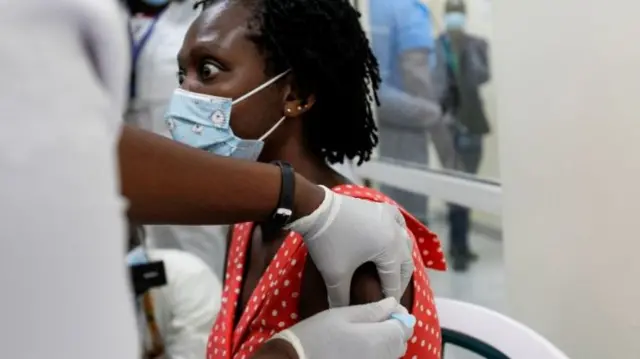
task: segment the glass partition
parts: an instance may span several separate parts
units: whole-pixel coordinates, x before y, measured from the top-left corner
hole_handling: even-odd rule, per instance
[[[502,258],[501,227],[501,192],[498,159],[495,101],[489,52],[491,40],[491,2],[487,0],[461,1],[432,0],[428,1],[410,0],[354,0],[354,4],[362,14],[363,26],[367,31],[381,70],[382,84],[379,93],[381,103],[376,118],[380,133],[380,143],[374,161],[352,169],[357,179],[377,188],[393,198],[438,234],[447,251],[450,269],[447,273],[429,272],[436,295],[455,298],[479,304],[500,311],[505,311],[504,265]],[[462,264],[456,259],[467,258]]]

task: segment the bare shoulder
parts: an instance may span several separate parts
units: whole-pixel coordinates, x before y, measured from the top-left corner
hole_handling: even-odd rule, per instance
[[[299,313],[301,319],[308,318],[316,314],[329,308],[327,297],[327,292],[325,284],[313,261],[307,260],[304,271],[300,296]],[[374,263],[366,263],[358,268],[354,274],[352,280],[350,294],[350,303],[353,305],[365,304],[375,302],[384,299],[381,283]],[[413,298],[413,286],[409,285],[401,299],[401,304],[407,308],[412,308]]]

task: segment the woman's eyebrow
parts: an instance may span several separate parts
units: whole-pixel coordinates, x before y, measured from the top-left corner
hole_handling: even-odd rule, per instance
[[[215,42],[209,42],[205,43],[201,42],[191,47],[188,51],[180,50],[177,55],[177,61],[179,65],[186,64],[190,57],[206,55],[213,57],[218,57],[220,48]]]
[[[219,54],[224,51],[214,39],[210,41],[201,41],[196,44],[191,48],[191,52],[195,54],[206,54],[214,56],[220,55]]]
[[[217,31],[212,31],[206,34],[199,35],[186,52],[184,48],[180,50],[177,56],[178,64],[183,64],[187,62],[189,57],[196,55],[202,56],[205,55],[220,59],[224,59],[230,50],[234,41],[239,37],[244,37],[247,30],[245,27],[237,27],[226,34],[222,34]]]

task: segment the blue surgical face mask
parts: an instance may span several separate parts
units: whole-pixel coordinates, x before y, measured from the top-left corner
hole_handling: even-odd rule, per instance
[[[461,12],[450,12],[445,14],[444,18],[446,27],[449,30],[458,30],[464,28],[466,21],[466,15]]]
[[[141,1],[150,6],[157,7],[162,6],[167,4],[170,0],[143,0]]]
[[[287,74],[289,69],[246,94],[235,100],[228,98],[199,94],[180,89],[175,89],[165,116],[166,121],[173,139],[181,143],[213,153],[218,155],[252,160],[256,161],[263,148],[265,139],[284,121],[285,117],[281,117],[267,132],[258,139],[254,140],[242,139],[234,134],[230,125],[232,106],[244,100],[272,84]]]
[[[141,264],[145,264],[149,262],[149,260],[145,250],[142,246],[137,246],[128,253],[126,257],[126,261],[129,266],[132,266]]]

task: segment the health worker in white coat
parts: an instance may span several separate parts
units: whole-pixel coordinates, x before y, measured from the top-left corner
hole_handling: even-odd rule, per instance
[[[165,111],[170,98],[177,85],[176,64],[176,57],[188,28],[199,12],[194,7],[194,0],[127,0],[127,6],[132,47],[132,67],[130,96],[125,121],[130,124],[166,137],[170,137],[164,118]],[[223,279],[224,258],[226,247],[227,226],[197,226],[155,225],[146,227],[147,238],[146,243],[150,248],[177,249],[184,250],[197,256],[205,262],[219,279]]]

